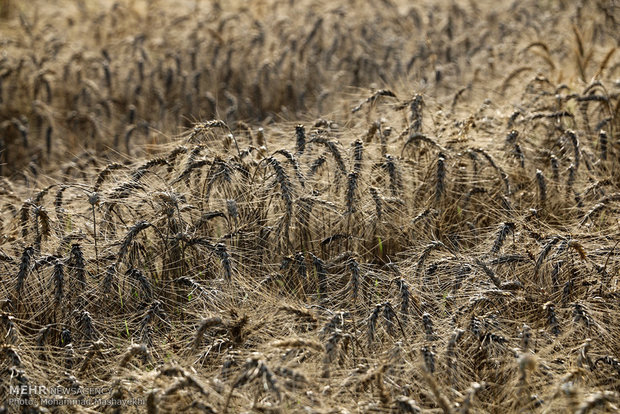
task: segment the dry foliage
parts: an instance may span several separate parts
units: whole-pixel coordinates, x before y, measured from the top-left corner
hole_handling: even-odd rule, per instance
[[[0,270],[0,409],[6,412],[281,412],[327,413],[612,412],[620,408],[620,222],[620,100],[619,7],[616,1],[408,2],[403,0],[319,2],[267,0],[255,3],[183,1],[62,2],[61,9],[37,0],[29,6],[0,0]],[[144,398],[144,407],[42,407],[37,394],[31,407],[8,404],[10,386],[30,385],[107,389],[102,398]]]

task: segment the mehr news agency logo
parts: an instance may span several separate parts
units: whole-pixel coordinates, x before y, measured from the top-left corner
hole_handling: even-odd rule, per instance
[[[46,406],[74,405],[87,406],[97,405],[98,406],[130,406],[145,405],[146,400],[141,398],[116,399],[112,398],[103,398],[104,395],[109,394],[110,389],[106,387],[64,387],[58,386],[50,387],[42,385],[10,385],[9,390],[10,396],[8,400],[9,405],[28,406],[33,406],[37,405]]]

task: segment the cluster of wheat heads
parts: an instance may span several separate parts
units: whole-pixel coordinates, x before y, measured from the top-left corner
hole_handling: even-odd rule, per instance
[[[145,398],[138,411],[239,412],[565,412],[614,411],[619,405],[620,356],[618,235],[620,131],[618,60],[608,29],[618,12],[613,3],[580,4],[558,14],[538,13],[530,2],[505,7],[518,18],[503,26],[491,12],[481,34],[464,30],[480,10],[455,4],[415,9],[387,1],[375,25],[361,25],[354,1],[318,14],[320,4],[306,9],[309,23],[302,34],[291,31],[296,22],[258,22],[256,40],[247,38],[247,28],[256,24],[252,17],[275,11],[285,16],[310,2],[267,2],[238,14],[211,14],[203,21],[190,14],[147,13],[120,3],[100,15],[101,36],[110,44],[90,62],[97,68],[89,78],[63,85],[77,88],[78,100],[66,99],[58,108],[89,113],[101,128],[93,143],[121,134],[128,144],[142,119],[169,133],[183,126],[179,116],[210,107],[201,100],[212,87],[211,96],[235,96],[236,110],[212,108],[170,143],[150,148],[155,154],[146,156],[136,144],[133,162],[105,151],[64,163],[51,178],[33,168],[1,182],[0,265],[0,398],[6,411],[40,412],[44,408],[9,406],[10,386],[39,385],[106,389],[105,398]],[[170,23],[153,26],[209,38],[179,51],[180,70],[176,71],[176,48],[145,33],[142,80],[134,43],[113,41],[120,26],[127,30],[146,15]],[[35,147],[35,121],[23,122],[30,100],[4,125],[7,138],[12,132]],[[387,85],[349,97],[324,97],[325,112],[317,88],[336,88],[338,82],[363,88],[373,82]],[[10,101],[36,84],[23,71],[3,77]],[[316,94],[319,120],[296,114],[297,93]],[[239,89],[223,81],[189,86],[197,72],[227,70]],[[534,38],[574,20],[555,45],[520,35],[529,28]],[[389,36],[383,29],[426,34],[427,44]],[[51,88],[58,73],[42,72],[39,82],[50,85],[53,106],[66,90]],[[397,82],[399,65],[412,76],[431,76],[414,87]],[[165,92],[169,73],[171,85],[161,98],[120,99],[112,94]],[[110,115],[99,113],[106,101],[93,99],[94,85],[114,104]],[[130,408],[100,406],[62,408],[126,413]],[[60,53],[51,57],[77,76],[76,66]],[[175,98],[186,75],[187,108]],[[209,36],[209,27],[225,40],[236,39],[233,49]],[[37,24],[24,15],[20,24],[37,36]],[[92,132],[68,125],[63,128],[81,138]],[[490,41],[496,36],[510,40],[505,49]],[[308,63],[319,57],[325,62],[317,72]],[[76,11],[86,20],[95,12],[84,7]],[[340,64],[357,79],[335,74]],[[242,110],[246,98],[260,115]],[[264,120],[275,110],[284,121]],[[254,102],[257,81],[263,103]],[[23,85],[10,77],[22,72]],[[263,104],[289,95],[275,106]],[[517,65],[526,56],[531,66]]]
[[[326,113],[334,108],[333,98],[343,86],[364,87],[377,82],[386,82],[406,76],[428,78],[430,73],[448,79],[456,78],[455,64],[466,64],[465,58],[484,61],[489,53],[472,45],[481,43],[484,39],[454,39],[435,28],[436,23],[447,24],[422,8],[388,3],[389,7],[372,4],[370,8],[303,0],[287,3],[272,0],[250,8],[243,2],[135,1],[63,2],[56,8],[47,7],[44,1],[35,0],[26,6],[13,1],[3,1],[3,57],[0,63],[0,109],[3,121],[2,161],[9,174],[29,165],[37,170],[51,165],[68,150],[78,156],[83,150],[100,155],[109,152],[144,154],[144,143],[160,142],[197,120],[218,118],[230,122],[243,119],[294,118],[301,112]],[[447,22],[455,30],[476,23],[476,11],[439,5],[435,12],[454,14],[454,21]],[[420,36],[414,42],[402,33]]]
[[[362,88],[413,84],[435,94],[454,94],[453,107],[475,98],[478,88],[489,88],[488,80],[501,78],[504,82],[496,89],[505,93],[513,85],[538,72],[553,73],[553,78],[617,76],[619,68],[613,55],[617,7],[611,1],[577,5],[564,10],[562,3],[545,5],[513,3],[488,7],[484,4],[428,1],[413,5],[401,0],[366,3],[359,0],[341,3],[304,0],[289,2],[270,0],[249,8],[244,2],[162,1],[131,0],[90,2],[62,0],[55,9],[40,0],[27,3],[4,0],[0,12],[2,58],[0,64],[0,175],[49,172],[69,153],[81,158],[91,154],[110,157],[118,153],[141,157],[150,150],[144,144],[162,143],[197,120],[221,119],[231,124],[239,120],[295,119],[308,112],[318,118],[339,109],[344,87]],[[566,33],[550,36],[546,33],[556,27],[565,27]],[[76,176],[80,168],[69,168],[65,173]],[[579,28],[573,36],[571,25]]]

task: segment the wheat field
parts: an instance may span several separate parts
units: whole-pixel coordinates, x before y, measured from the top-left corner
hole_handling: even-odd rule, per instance
[[[55,2],[0,0],[0,412],[7,413],[349,413],[577,413],[618,412],[620,404],[620,6],[616,0],[428,1],[295,0],[225,1],[177,0],[59,0]]]

